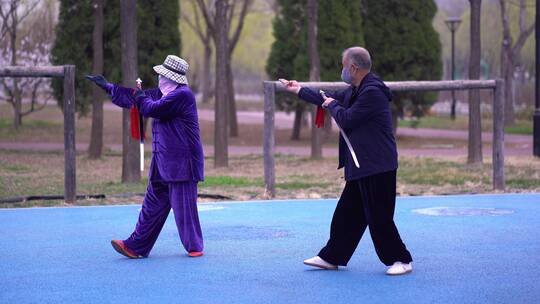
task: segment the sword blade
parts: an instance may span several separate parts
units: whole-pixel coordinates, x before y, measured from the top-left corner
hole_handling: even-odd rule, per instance
[[[144,140],[143,135],[144,137],[144,131],[143,116],[139,108],[139,120],[140,150],[140,171],[143,172],[144,170]],[[139,90],[142,90],[142,81],[139,77],[136,80],[136,85]]]
[[[351,144],[349,139],[343,130],[339,125],[335,119],[334,120],[339,130],[345,141],[349,151],[357,168],[360,168],[360,166],[353,148]],[[321,96],[324,100],[327,98],[328,98],[323,90],[319,90],[319,92]]]
[[[141,141],[140,146],[140,169],[142,173],[144,170],[144,145]]]
[[[336,124],[340,132],[344,139],[352,157],[356,167],[359,168],[360,168],[360,166],[353,148],[351,144],[349,139],[341,127],[336,123]]]

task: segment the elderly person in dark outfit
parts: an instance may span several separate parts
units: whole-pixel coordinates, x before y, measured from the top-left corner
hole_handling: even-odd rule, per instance
[[[204,161],[195,98],[188,84],[186,76],[189,64],[177,56],[168,55],[163,65],[155,66],[154,70],[159,74],[159,87],[143,91],[123,87],[107,82],[103,76],[86,76],[89,80],[93,81],[110,95],[114,104],[124,108],[129,108],[136,105],[144,117],[152,117],[152,156],[149,173],[149,180],[146,194],[135,230],[126,240],[115,240],[111,242],[115,250],[121,254],[130,258],[139,258],[148,256],[159,235],[172,207],[181,242],[191,258],[203,255],[203,239],[197,211],[197,183],[203,180],[203,169]]]
[[[342,135],[339,141],[339,168],[344,167],[346,184],[338,203],[332,219],[330,237],[325,247],[314,257],[303,261],[306,265],[333,270],[341,266],[346,266],[368,225],[378,258],[389,267],[386,273],[390,275],[398,275],[412,272],[412,258],[401,239],[393,219],[396,195],[396,172],[398,165],[396,143],[392,131],[390,104],[392,95],[389,89],[377,76],[370,72],[371,60],[369,52],[362,47],[352,47],[344,51],[342,58],[342,80],[351,86],[341,91],[329,92],[325,95],[311,89],[300,87],[296,81],[281,80],[290,92],[296,93],[302,99],[308,102],[328,109],[338,125],[344,130],[358,159],[359,169],[355,163]]]

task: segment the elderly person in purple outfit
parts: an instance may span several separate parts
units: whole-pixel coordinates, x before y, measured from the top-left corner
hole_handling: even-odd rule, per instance
[[[146,90],[135,90],[110,83],[101,75],[94,76],[90,75],[86,77],[105,90],[111,97],[113,103],[123,108],[130,108],[135,105],[144,117],[152,117],[152,153],[147,190],[135,230],[128,239],[111,241],[113,248],[121,254],[130,258],[139,258],[148,256],[172,208],[181,241],[189,256],[196,257],[203,255],[203,238],[198,216],[197,203],[197,183],[203,180],[204,161],[195,98],[188,84],[186,73],[189,67],[186,61],[176,56],[168,55],[163,65],[154,66],[155,71],[159,76],[159,87]]]

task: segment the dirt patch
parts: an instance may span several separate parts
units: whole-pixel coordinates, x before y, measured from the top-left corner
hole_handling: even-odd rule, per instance
[[[403,196],[416,195],[474,193],[492,193],[490,159],[482,166],[468,166],[464,158],[448,157],[431,158],[401,157],[398,175],[398,193]],[[58,195],[63,193],[63,153],[48,153],[1,151],[0,168],[0,198],[33,195]],[[337,169],[337,158],[328,158],[317,160],[295,156],[277,155],[276,160],[276,183],[277,199],[334,198],[339,196],[344,186],[343,171]],[[254,200],[265,199],[263,157],[252,155],[241,157],[231,157],[228,168],[214,168],[213,158],[207,158],[205,163],[206,181],[199,185],[200,193],[225,195],[234,200]],[[114,195],[126,193],[145,193],[147,179],[143,178],[140,183],[128,184],[121,183],[121,155],[108,154],[98,160],[90,160],[84,155],[77,155],[77,170],[78,194],[99,194]],[[535,158],[517,158],[509,157],[506,163],[507,192],[540,192],[540,160]],[[88,205],[142,203],[142,197],[130,195],[99,200],[95,199],[78,201],[77,205]],[[30,203],[20,204],[14,206],[40,206],[63,205],[61,201],[39,201]],[[14,205],[4,204],[0,207],[13,207]],[[147,168],[151,159],[147,158]],[[199,201],[215,201],[209,199]]]

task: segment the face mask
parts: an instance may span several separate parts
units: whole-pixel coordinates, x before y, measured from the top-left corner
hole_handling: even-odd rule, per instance
[[[162,77],[161,75],[157,78],[159,79],[158,82],[159,82],[158,86],[163,95],[164,96],[165,96],[172,91],[178,86],[178,83],[175,82],[165,77]]]
[[[344,68],[342,69],[341,78],[345,83],[350,84],[352,83],[353,79],[349,68]]]

